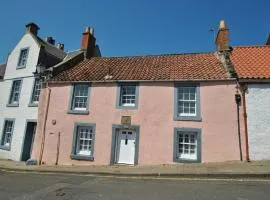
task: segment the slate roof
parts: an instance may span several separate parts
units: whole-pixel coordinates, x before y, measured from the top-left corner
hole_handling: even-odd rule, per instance
[[[163,55],[143,56],[121,57],[95,57],[88,59],[82,61],[70,68],[60,72],[52,78],[52,81],[103,81],[106,79],[118,81],[151,80],[223,80],[230,79],[227,74],[221,62],[216,57],[215,53],[212,52],[208,53],[175,54]]]
[[[6,68],[6,64],[0,64],[0,80],[3,79],[5,72]]]
[[[237,74],[240,79],[266,79],[270,78],[270,45],[264,45],[262,46],[237,46],[233,47],[233,50],[231,54],[231,59]]]

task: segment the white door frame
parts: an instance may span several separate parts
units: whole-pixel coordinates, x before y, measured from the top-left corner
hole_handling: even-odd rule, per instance
[[[121,131],[126,131],[130,130],[134,132],[135,136],[135,146],[134,161],[134,165],[137,165],[138,163],[139,145],[139,128],[141,128],[137,125],[133,125],[128,127],[123,125],[113,125],[112,132],[112,138],[111,155],[111,159],[110,163],[111,165],[118,164],[118,149],[119,149],[118,145],[119,135],[123,132]]]

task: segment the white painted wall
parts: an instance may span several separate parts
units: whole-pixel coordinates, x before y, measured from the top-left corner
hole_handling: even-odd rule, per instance
[[[246,96],[247,104],[247,114],[248,132],[249,142],[250,160],[259,160],[270,159],[270,84],[248,84],[248,92]]]
[[[38,107],[29,107],[28,105],[30,101],[33,86],[34,82],[33,72],[35,72],[36,65],[37,65],[40,48],[30,33],[26,33],[21,39],[9,56],[7,63],[6,71],[4,81],[0,83],[0,89],[1,93],[0,100],[0,140],[2,137],[4,122],[5,118],[15,118],[15,122],[10,151],[2,150],[0,148],[0,158],[10,159],[15,160],[20,160],[26,125],[26,119],[37,119]],[[12,81],[16,78],[22,78],[22,85],[19,102],[19,107],[7,107],[7,105],[12,85]],[[29,47],[28,59],[27,60],[26,68],[20,69],[16,69],[21,49]]]

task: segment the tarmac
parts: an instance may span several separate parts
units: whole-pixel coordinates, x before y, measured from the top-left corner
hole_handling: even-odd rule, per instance
[[[133,166],[123,165],[103,166],[89,165],[85,166],[63,165],[26,165],[25,162],[20,162],[9,160],[0,159],[0,171],[18,172],[41,173],[75,174],[76,175],[101,176],[127,177],[156,178],[193,178],[234,179],[263,179],[270,180],[270,160],[262,161],[242,162],[238,161],[214,163],[208,163],[178,164],[145,166]]]

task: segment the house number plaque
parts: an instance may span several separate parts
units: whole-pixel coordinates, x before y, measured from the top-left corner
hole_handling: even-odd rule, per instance
[[[131,124],[131,116],[122,116],[121,119],[121,123],[122,125],[126,125],[130,126]]]

